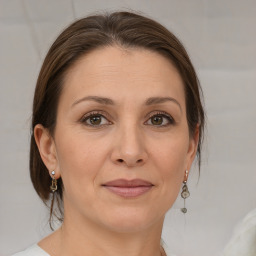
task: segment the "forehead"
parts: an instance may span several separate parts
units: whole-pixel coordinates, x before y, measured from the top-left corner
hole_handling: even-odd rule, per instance
[[[184,90],[182,80],[178,72],[170,60],[155,52],[144,49],[125,49],[115,46],[95,50],[79,59],[70,69],[65,78],[61,99],[66,101],[75,101],[79,97],[90,95],[96,95],[110,98],[114,97],[122,103],[128,100],[138,101],[148,97],[157,96],[168,96],[178,98],[183,104],[184,98]]]

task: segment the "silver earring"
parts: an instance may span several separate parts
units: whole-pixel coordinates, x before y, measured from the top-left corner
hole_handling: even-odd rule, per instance
[[[51,172],[52,176],[52,183],[50,187],[50,188],[53,194],[57,189],[58,187],[57,186],[57,181],[54,176],[55,175],[55,171],[53,171]]]
[[[183,185],[182,189],[181,196],[184,200],[184,207],[182,208],[181,209],[181,210],[184,214],[187,213],[187,208],[185,206],[185,202],[186,198],[188,198],[190,195],[190,193],[188,189],[187,184],[188,172],[186,169],[185,176],[185,180],[183,181]]]

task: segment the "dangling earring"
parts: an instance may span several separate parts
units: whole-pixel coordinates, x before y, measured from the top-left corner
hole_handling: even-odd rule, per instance
[[[187,208],[185,206],[185,202],[186,198],[188,198],[190,195],[190,193],[187,186],[188,172],[186,169],[185,176],[185,180],[183,181],[183,185],[182,189],[181,196],[184,200],[184,207],[182,208],[181,209],[181,210],[184,214],[187,213]]]
[[[51,172],[52,176],[52,183],[50,187],[50,188],[53,194],[57,189],[58,187],[57,186],[57,181],[54,176],[55,175],[55,171],[53,171]]]

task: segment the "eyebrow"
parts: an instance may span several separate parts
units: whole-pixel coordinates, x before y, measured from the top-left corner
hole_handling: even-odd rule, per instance
[[[72,107],[84,101],[94,101],[101,104],[106,105],[115,105],[114,101],[111,99],[103,97],[95,96],[88,96],[84,97],[74,102],[71,107]]]
[[[171,97],[150,97],[152,98],[148,98],[145,103],[146,106],[151,105],[164,103],[170,101],[176,103],[179,107],[181,110],[181,106],[179,102],[175,99]]]
[[[103,97],[95,96],[86,96],[74,102],[71,107],[72,107],[82,102],[87,101],[94,101],[100,104],[107,105],[115,105],[114,101],[112,99]],[[171,97],[150,97],[145,101],[145,105],[147,106],[164,103],[170,101],[176,103],[179,107],[181,111],[182,109],[180,103],[175,99]]]

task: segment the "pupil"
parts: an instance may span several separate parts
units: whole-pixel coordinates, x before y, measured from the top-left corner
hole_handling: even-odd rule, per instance
[[[95,117],[91,117],[90,120],[91,124],[99,125],[101,121],[101,117],[99,116],[93,116]]]
[[[153,118],[152,123],[156,125],[158,125],[162,124],[162,120],[163,121],[161,116],[156,116],[154,117]]]

